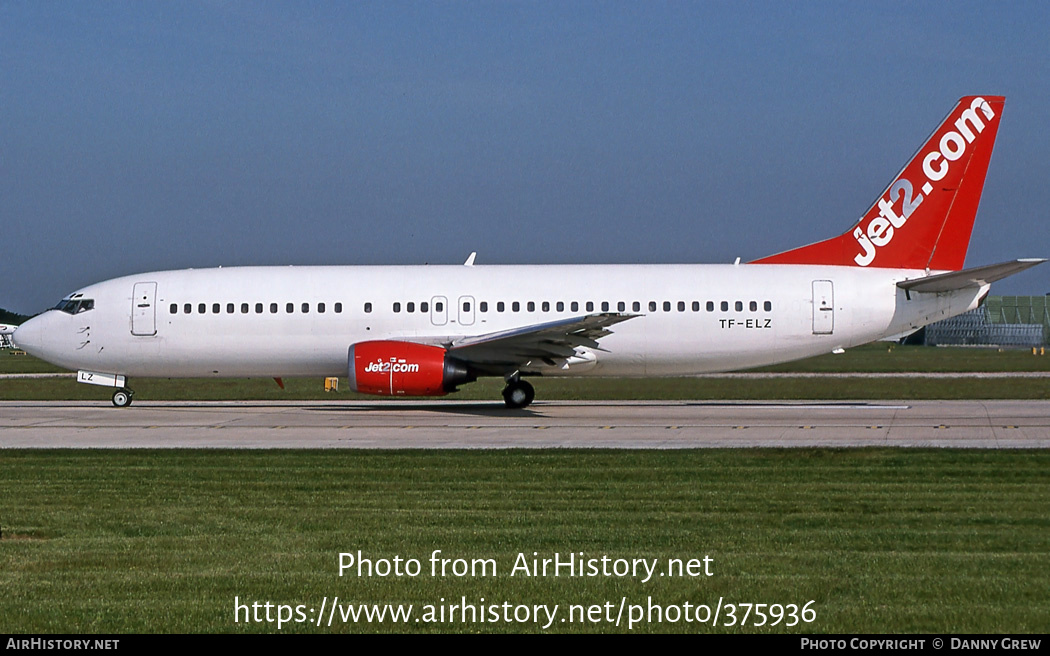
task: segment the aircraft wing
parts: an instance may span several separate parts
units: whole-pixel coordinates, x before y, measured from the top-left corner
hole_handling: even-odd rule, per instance
[[[1047,261],[1041,258],[1024,258],[991,265],[984,266],[898,282],[897,286],[909,292],[933,293],[954,291],[970,287],[979,287],[999,280]]]
[[[488,370],[500,373],[517,368],[531,361],[540,360],[550,365],[575,355],[578,346],[602,351],[597,340],[611,333],[609,327],[640,315],[613,313],[602,313],[575,317],[503,331],[457,339],[447,346],[450,355],[483,370]]]

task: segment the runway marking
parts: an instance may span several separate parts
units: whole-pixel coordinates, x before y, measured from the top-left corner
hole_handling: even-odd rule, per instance
[[[274,406],[258,403],[144,403],[130,410],[114,410],[99,403],[0,402],[0,448],[348,448],[484,448],[582,446],[602,448],[680,448],[774,446],[939,446],[973,448],[1050,448],[1050,401],[984,401],[922,401],[886,405],[873,401],[794,403],[774,401],[760,402],[539,403],[525,413],[506,413],[485,402],[395,402],[388,404],[345,402],[290,402]],[[889,424],[871,424],[871,409]],[[528,437],[529,429],[546,431],[544,438]],[[797,424],[799,418],[812,418],[817,424]],[[419,424],[401,424],[405,418],[419,419]],[[757,424],[738,424],[739,419],[754,419]],[[267,422],[268,417],[285,419],[288,423]],[[616,419],[616,424],[602,424],[601,419]],[[997,423],[1011,419],[1025,424]],[[937,438],[929,436],[928,430],[938,430]],[[659,435],[660,428],[674,435]]]

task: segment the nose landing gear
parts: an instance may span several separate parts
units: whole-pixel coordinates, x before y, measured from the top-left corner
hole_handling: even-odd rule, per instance
[[[126,407],[132,404],[133,397],[133,393],[130,389],[124,388],[114,391],[112,398],[112,402],[115,407]]]

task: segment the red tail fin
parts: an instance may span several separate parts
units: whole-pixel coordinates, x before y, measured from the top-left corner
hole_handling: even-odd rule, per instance
[[[822,264],[869,267],[944,270],[960,270],[963,266],[1005,99],[998,96],[979,97],[969,96],[962,99],[858,223],[838,237],[756,260],[760,264]]]

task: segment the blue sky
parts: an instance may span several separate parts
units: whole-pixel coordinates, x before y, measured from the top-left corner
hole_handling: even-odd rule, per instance
[[[1049,256],[1050,48],[1048,3],[436,2],[22,2],[0,1],[0,307],[27,313],[39,311],[74,289],[115,276],[160,269],[255,264],[366,264],[457,263],[475,249],[480,263],[719,262],[755,258],[841,233],[863,213],[960,96],[976,93],[1008,97],[967,263],[970,267],[1025,256]],[[995,285],[993,294],[1050,293],[1050,264]]]

